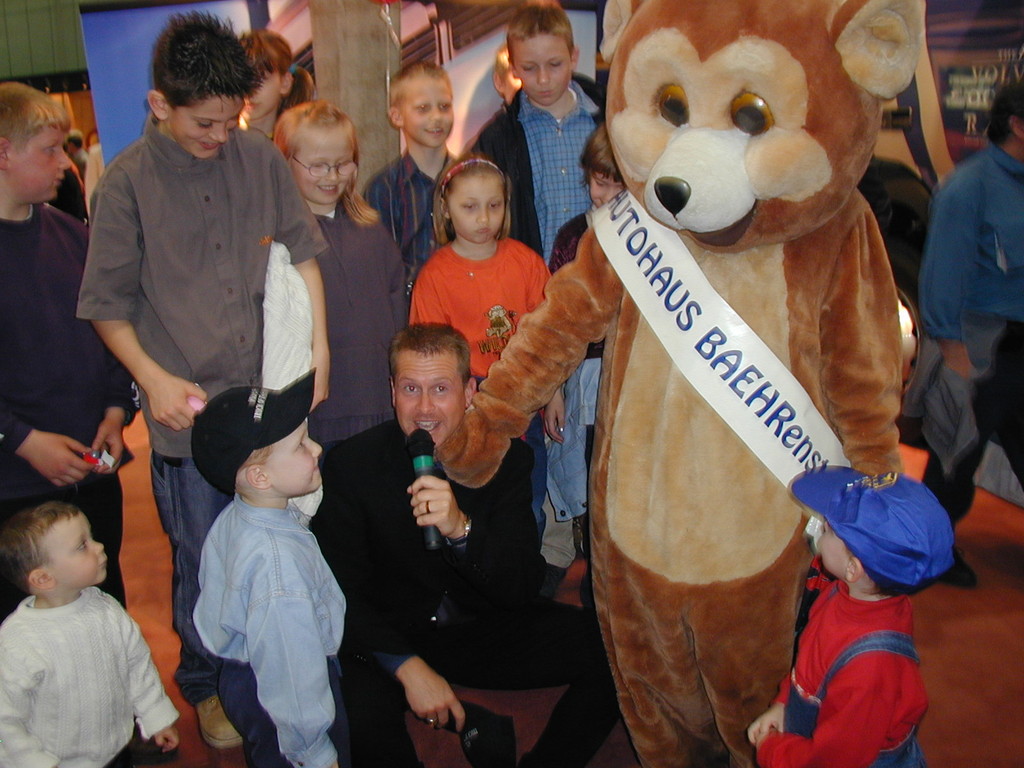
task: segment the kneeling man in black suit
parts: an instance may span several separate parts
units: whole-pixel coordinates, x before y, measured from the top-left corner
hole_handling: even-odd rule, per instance
[[[463,731],[465,712],[450,683],[485,689],[526,689],[568,685],[538,741],[520,763],[520,767],[582,768],[601,745],[619,716],[613,684],[594,613],[538,597],[545,569],[531,507],[531,450],[520,440],[514,440],[496,476],[482,488],[469,489],[435,476],[415,476],[406,441],[415,430],[425,429],[438,445],[460,424],[477,388],[469,372],[469,348],[463,336],[449,326],[426,324],[407,327],[393,338],[390,354],[392,396],[397,418],[346,440],[327,455],[323,472],[325,496],[312,527],[348,601],[341,656],[343,692],[350,720],[354,768],[414,768],[420,764],[404,721],[407,708],[428,725]],[[433,525],[443,538],[439,549],[425,548],[424,527]]]

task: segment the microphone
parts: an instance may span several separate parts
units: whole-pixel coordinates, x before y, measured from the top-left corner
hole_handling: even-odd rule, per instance
[[[423,429],[416,429],[406,438],[406,448],[412,459],[415,477],[429,476],[439,476],[434,464],[434,443],[430,433]],[[436,550],[442,547],[442,537],[437,527],[433,525],[423,526],[424,547],[428,550]]]

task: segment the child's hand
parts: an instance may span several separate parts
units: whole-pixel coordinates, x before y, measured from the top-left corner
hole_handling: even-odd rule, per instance
[[[106,450],[114,460],[113,467],[98,463],[93,469],[93,473],[108,474],[115,472],[120,462],[124,450],[123,431],[125,416],[124,408],[117,407],[111,407],[106,410],[104,418],[99,425],[91,446],[92,450]]]
[[[16,455],[24,459],[41,475],[56,486],[65,486],[79,482],[90,474],[92,466],[81,457],[83,453],[89,451],[89,447],[66,435],[33,429],[15,451]]]
[[[545,407],[544,412],[544,423],[545,431],[551,439],[559,443],[563,443],[563,431],[565,423],[565,403],[561,388],[558,388],[550,401]]]
[[[776,702],[750,725],[747,730],[748,739],[753,746],[759,747],[762,741],[772,732],[784,733],[784,707],[782,703]]]
[[[310,411],[312,412],[318,405],[329,397],[329,383],[330,357],[329,352],[326,348],[321,351],[314,348],[313,355],[313,364],[315,369],[314,386],[314,396],[311,405]]]
[[[153,735],[152,740],[159,746],[163,752],[168,752],[176,748],[179,743],[179,736],[176,728],[172,725],[159,731]]]
[[[208,398],[206,392],[196,384],[161,370],[144,382],[139,382],[145,391],[153,418],[160,423],[176,431],[187,429],[193,425],[196,410],[188,401],[188,396],[193,396],[205,402]]]

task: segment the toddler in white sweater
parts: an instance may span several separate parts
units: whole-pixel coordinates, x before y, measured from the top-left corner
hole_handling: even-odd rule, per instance
[[[0,530],[0,573],[30,594],[0,627],[0,765],[29,768],[102,768],[111,764],[131,739],[134,717],[144,737],[149,735],[166,752],[179,744],[174,724],[179,715],[165,692],[139,628],[117,601],[94,586],[105,579],[107,559],[102,545],[92,539],[89,522],[77,507],[59,502],[49,502],[13,515]]]

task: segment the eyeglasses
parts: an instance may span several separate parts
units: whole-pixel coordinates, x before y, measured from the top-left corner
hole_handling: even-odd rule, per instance
[[[317,179],[326,177],[332,170],[340,177],[351,175],[356,170],[356,163],[352,160],[331,165],[326,163],[315,163],[311,165],[307,165],[298,160],[294,155],[290,158],[307,170],[312,178]]]

